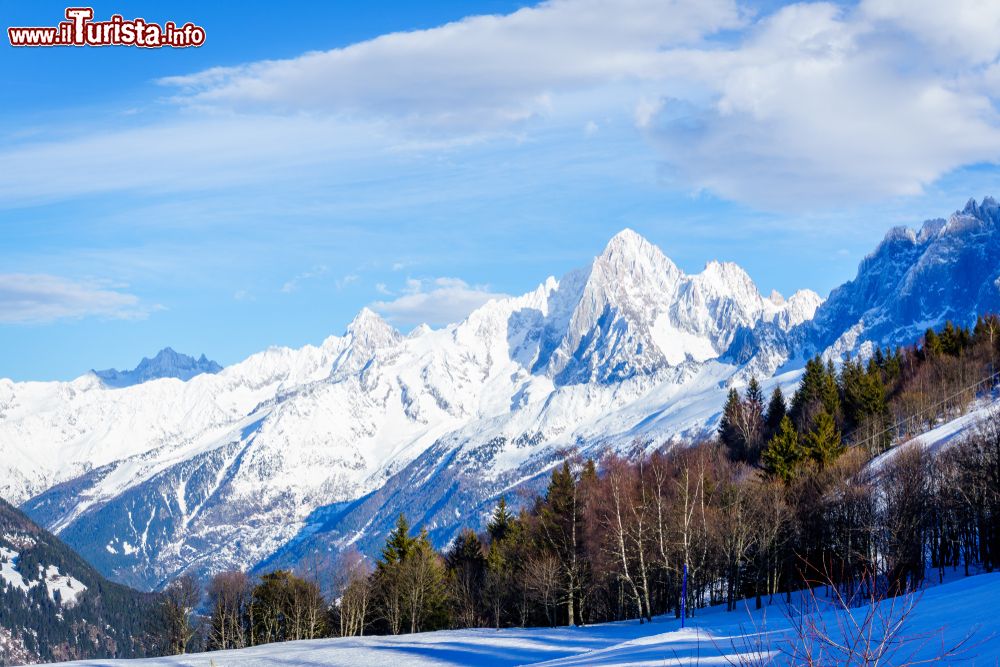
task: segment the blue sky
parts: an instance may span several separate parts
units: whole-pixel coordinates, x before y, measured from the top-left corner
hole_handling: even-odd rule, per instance
[[[208,31],[203,48],[0,49],[0,350],[0,378],[70,379],[92,367],[128,367],[165,346],[231,363],[270,345],[301,346],[341,332],[361,306],[372,306],[404,330],[423,320],[441,326],[494,294],[519,294],[590,260],[623,226],[637,229],[689,272],[714,259],[737,261],[765,293],[809,287],[823,294],[847,279],[889,227],[947,215],[969,198],[998,193],[996,160],[1000,152],[1000,116],[996,108],[1000,15],[995,7],[918,1],[866,0],[860,3],[745,4],[721,0],[556,0],[552,2],[317,3],[238,3],[95,2],[95,15],[196,22]],[[5,26],[54,25],[63,17],[64,3],[1,1]]]

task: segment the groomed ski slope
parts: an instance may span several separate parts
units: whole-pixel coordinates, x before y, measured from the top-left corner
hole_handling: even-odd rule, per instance
[[[96,660],[68,664],[93,666],[112,665],[171,667],[185,666],[210,667],[282,665],[292,667],[326,665],[387,665],[394,667],[481,665],[613,666],[738,665],[738,655],[766,636],[766,645],[776,652],[793,636],[785,605],[776,601],[764,609],[727,612],[721,606],[701,611],[683,631],[673,617],[657,617],[652,623],[640,625],[637,621],[602,624],[581,628],[476,630],[459,630],[390,637],[343,638],[273,644],[248,649],[133,661]],[[945,660],[944,664],[991,666],[1000,662],[1000,626],[995,605],[1000,596],[1000,572],[964,578],[952,572],[950,582],[928,588],[920,594],[900,636],[911,640],[899,655],[927,659],[937,654],[942,646],[954,646],[971,635],[961,654]],[[827,629],[834,630],[839,626],[836,612],[826,610],[821,613]],[[788,658],[778,652],[775,664],[790,664]],[[853,611],[861,619],[865,606]]]

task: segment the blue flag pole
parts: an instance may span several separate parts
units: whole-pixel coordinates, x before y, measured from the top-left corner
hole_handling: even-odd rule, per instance
[[[682,589],[681,600],[681,628],[685,628],[686,610],[686,598],[687,582],[688,570],[687,565],[685,562],[683,569]]]

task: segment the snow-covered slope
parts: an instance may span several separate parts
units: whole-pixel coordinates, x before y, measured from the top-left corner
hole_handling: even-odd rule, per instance
[[[88,588],[72,575],[61,573],[58,567],[53,565],[46,566],[41,564],[36,565],[37,571],[30,570],[23,571],[19,564],[20,555],[18,551],[0,546],[0,586],[13,588],[28,594],[35,586],[43,586],[53,602],[61,606],[72,606],[76,603],[78,596]],[[9,536],[11,540],[17,536]]]
[[[927,453],[934,454],[959,444],[968,438],[981,433],[987,422],[1000,423],[1000,393],[996,390],[980,397],[962,414],[952,419],[942,420],[931,429],[888,450],[873,460],[869,465],[876,470],[880,470],[903,452],[911,448],[917,448]]]
[[[400,510],[427,527],[441,545],[462,525],[478,525],[500,493],[535,482],[569,447],[597,457],[608,448],[630,449],[701,434],[716,420],[728,386],[754,374],[790,388],[797,378],[796,360],[814,349],[845,349],[869,339],[904,344],[936,318],[964,316],[990,305],[997,275],[997,204],[989,199],[920,234],[896,232],[860,265],[858,277],[835,291],[828,303],[805,289],[788,298],[762,296],[747,274],[735,264],[710,262],[700,274],[686,275],[656,247],[629,229],[617,234],[590,264],[521,296],[490,301],[461,322],[436,331],[422,326],[404,337],[373,312],[363,309],[342,335],[299,350],[273,348],[212,374],[154,380],[112,389],[91,373],[69,383],[16,383],[0,379],[0,495],[15,500],[109,575],[138,586],[154,587],[181,572],[295,563],[316,550],[338,549],[350,544],[373,551]]]
[[[775,602],[759,611],[746,607],[730,613],[719,607],[703,610],[682,629],[673,617],[658,617],[643,626],[636,621],[602,624],[579,628],[478,629],[443,631],[409,635],[330,639],[280,643],[239,650],[130,661],[102,661],[70,663],[78,666],[117,665],[124,667],[204,667],[233,664],[249,667],[314,665],[347,666],[392,664],[398,667],[439,667],[455,665],[488,665],[492,667],[511,667],[522,665],[614,667],[765,664],[761,658],[769,653],[775,665],[790,665],[789,646],[797,641],[792,622],[802,618],[782,603]],[[1000,573],[961,578],[928,589],[909,602],[880,606],[876,623],[902,622],[895,640],[880,664],[922,664],[961,644],[960,650],[943,664],[995,665],[1000,658],[1000,640],[993,619],[996,596],[1000,595]],[[850,622],[840,613],[824,606],[816,625],[827,629],[830,640],[841,641]],[[870,607],[860,606],[850,613],[862,625]],[[912,611],[903,619],[903,610],[912,605]]]

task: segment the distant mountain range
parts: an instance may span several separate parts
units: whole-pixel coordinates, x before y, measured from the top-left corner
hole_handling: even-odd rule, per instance
[[[0,379],[0,493],[57,533],[109,577],[151,589],[184,571],[204,573],[224,568],[287,565],[353,545],[372,553],[400,510],[428,528],[438,545],[447,542],[461,525],[479,525],[499,496],[534,484],[568,448],[596,456],[610,448],[630,451],[702,434],[716,423],[728,386],[743,384],[752,373],[769,385],[794,383],[804,359],[817,353],[833,356],[913,341],[925,327],[953,319],[967,324],[979,312],[1000,311],[1000,206],[989,198],[914,231],[898,227],[861,264],[855,279],[834,290],[826,301],[806,289],[788,297],[763,297],[747,274],[735,264],[710,262],[700,274],[686,275],[655,246],[628,229],[616,235],[590,264],[519,297],[490,301],[459,323],[435,331],[422,326],[405,336],[365,308],[341,335],[298,350],[272,348],[226,368],[202,371],[185,382],[152,379],[113,390],[106,377],[92,373],[65,383],[16,383]]]
[[[222,370],[221,366],[215,362],[207,359],[203,353],[199,359],[176,352],[167,346],[151,359],[144,357],[135,369],[127,371],[112,369],[90,371],[108,387],[119,388],[132,386],[156,379],[174,378],[186,381],[200,374],[207,373],[213,374]]]

